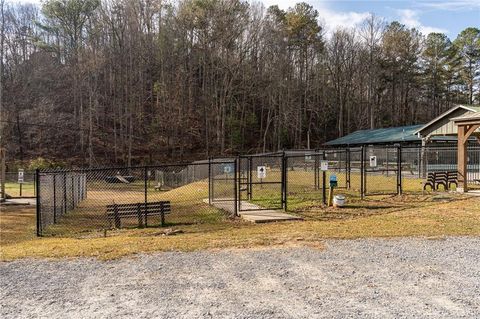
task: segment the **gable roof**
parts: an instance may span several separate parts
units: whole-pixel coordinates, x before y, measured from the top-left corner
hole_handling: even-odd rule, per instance
[[[441,114],[423,126],[417,130],[414,134],[417,134],[434,124],[453,113],[459,109],[463,109],[467,111],[474,112],[480,112],[480,106],[462,105],[456,105],[456,106]]]
[[[325,143],[325,145],[335,146],[338,145],[351,145],[374,144],[403,143],[401,142],[417,142],[422,140],[414,133],[425,125],[421,124],[419,125],[414,125],[397,127],[363,130],[356,131],[350,134]]]

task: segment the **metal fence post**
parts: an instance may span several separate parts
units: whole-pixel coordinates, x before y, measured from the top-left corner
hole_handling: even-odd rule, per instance
[[[319,183],[318,170],[319,162],[318,153],[318,149],[315,149],[315,153],[314,168],[314,189],[317,190],[319,189]]]
[[[53,222],[55,225],[56,221],[57,206],[56,203],[56,174],[52,174],[53,178]]]
[[[288,199],[287,190],[287,186],[288,178],[287,174],[288,168],[287,170],[288,162],[287,164],[288,159],[285,155],[285,153],[283,150],[282,157],[282,191],[283,203],[282,207],[286,212],[288,208],[287,203]]]
[[[66,185],[66,181],[67,177],[65,172],[63,175],[63,196],[64,200],[63,207],[63,213],[64,215],[67,211],[67,194]]]
[[[216,165],[215,165],[213,167],[212,175],[211,186],[211,190],[212,202],[215,201],[215,178],[216,170],[215,172]],[[214,163],[215,164],[215,161]]]
[[[34,197],[36,197],[36,180],[37,176],[35,172],[33,177],[34,179]]]
[[[249,155],[247,163],[248,168],[247,177],[247,194],[248,200],[251,200],[252,198],[252,165],[252,157],[250,156]]]
[[[210,206],[212,202],[212,195],[211,186],[212,182],[211,173],[211,159],[209,156],[208,161],[208,198]]]
[[[365,163],[365,148],[362,144],[361,149],[361,164],[360,168],[361,176],[361,190],[360,188],[361,197],[362,201],[364,198],[365,186],[364,182],[365,174],[365,167],[364,169]]]
[[[147,227],[148,226],[147,213],[148,193],[148,171],[147,166],[144,166],[144,207],[145,223],[145,227]],[[162,228],[164,226],[163,219],[161,219],[161,224]]]
[[[40,188],[40,178],[39,169],[36,169],[36,177],[35,181],[36,193],[36,232],[38,237],[42,236],[41,223],[41,204],[40,193],[41,195]]]
[[[326,171],[322,171],[322,200],[324,205],[328,204],[327,203],[326,194]],[[325,160],[326,160],[326,153],[324,149],[322,156],[322,159]]]
[[[389,174],[389,147],[387,147],[389,146],[385,147],[386,155],[386,175],[388,178]],[[397,155],[398,157],[398,152]],[[398,163],[398,158],[397,161]]]
[[[72,173],[71,178],[71,194],[72,198],[71,201],[72,211],[75,207],[75,197],[74,193],[75,193],[74,179],[74,175]]]
[[[347,189],[350,189],[351,187],[351,158],[350,147],[346,148],[346,183]]]
[[[144,197],[145,207],[148,201],[148,194],[147,196],[148,190],[148,170],[146,165],[144,168]]]
[[[397,194],[400,195],[401,195],[403,190],[402,189],[402,147],[400,144],[397,149],[397,162],[398,160],[397,169]]]
[[[238,184],[239,180],[238,173],[239,172],[238,168],[239,162],[239,157],[235,158],[234,167],[234,216],[238,216],[239,201],[238,190],[239,192]]]

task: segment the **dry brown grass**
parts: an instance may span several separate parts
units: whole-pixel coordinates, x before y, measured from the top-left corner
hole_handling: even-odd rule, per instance
[[[35,209],[30,206],[24,206],[20,205],[18,206],[0,206],[0,246],[23,241],[30,240],[35,238]]]
[[[237,248],[247,248],[280,245],[316,245],[324,239],[333,238],[387,237],[404,236],[426,236],[430,237],[463,235],[480,236],[480,198],[466,198],[461,196],[449,195],[443,200],[426,195],[414,197],[410,196],[386,198],[382,208],[378,202],[366,201],[364,206],[359,203],[354,203],[345,209],[311,207],[302,212],[307,219],[302,222],[288,222],[256,225],[236,220],[223,219],[221,222],[181,226],[184,233],[173,236],[163,236],[160,228],[134,229],[126,229],[108,232],[107,237],[93,236],[86,238],[33,238],[35,220],[33,208],[3,207],[1,215],[1,260],[8,260],[29,257],[97,257],[103,259],[110,259],[133,254],[160,251],[188,251],[204,249]]]

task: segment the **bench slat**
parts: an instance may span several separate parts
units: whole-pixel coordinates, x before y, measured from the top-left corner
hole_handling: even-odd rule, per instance
[[[108,203],[107,208],[119,207],[135,207],[139,204],[143,206],[145,206],[145,203],[143,202],[139,203],[131,203],[113,204],[109,204]],[[147,206],[153,206],[170,203],[169,201],[159,201],[155,202],[147,202]]]
[[[120,228],[121,226],[121,218],[134,217],[138,217],[139,222],[139,226],[143,226],[143,219],[145,219],[145,226],[147,226],[147,220],[148,216],[161,216],[162,225],[164,225],[164,215],[171,213],[171,208],[170,201],[158,201],[160,202],[139,203],[117,204],[113,204],[107,205],[107,210],[106,214],[108,219],[115,221],[115,227]]]

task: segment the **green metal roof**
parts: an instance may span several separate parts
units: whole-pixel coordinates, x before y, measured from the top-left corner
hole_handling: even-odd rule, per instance
[[[341,145],[351,145],[374,144],[384,144],[408,142],[417,142],[422,140],[415,135],[416,131],[423,127],[423,123],[419,125],[414,125],[398,127],[365,130],[356,131],[350,134],[328,142],[324,145],[336,146]]]
[[[359,130],[345,136],[325,143],[328,146],[362,145],[377,144],[389,144],[409,142],[421,142],[421,138],[418,137],[416,132],[425,125],[423,123],[418,125],[414,125],[397,127],[365,130]],[[457,141],[457,136],[434,136],[430,139],[434,141],[453,142]]]
[[[423,124],[397,127],[363,130],[356,131],[350,134],[328,142],[324,145],[336,146],[345,145],[357,145],[380,144],[390,144],[406,142],[419,142],[422,140],[416,135],[421,131],[433,123],[444,117],[459,108],[469,109],[471,111],[476,112],[480,112],[480,106],[464,105],[457,105],[441,115],[427,124]],[[437,135],[431,137],[431,140],[436,141],[456,141],[458,136],[445,136]]]

